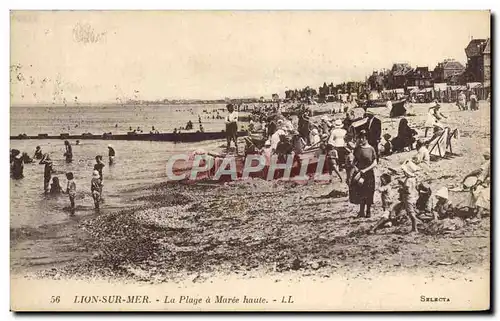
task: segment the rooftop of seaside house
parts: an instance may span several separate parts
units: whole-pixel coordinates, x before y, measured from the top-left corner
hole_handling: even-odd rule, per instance
[[[395,76],[403,76],[409,73],[413,70],[411,66],[407,63],[394,63],[391,69],[392,75]]]
[[[467,57],[476,57],[481,56],[481,55],[486,53],[490,53],[490,39],[488,38],[486,39],[472,39],[469,43],[465,49],[465,54],[466,52]]]

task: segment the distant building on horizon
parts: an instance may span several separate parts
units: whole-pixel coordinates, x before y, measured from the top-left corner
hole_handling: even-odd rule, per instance
[[[447,82],[454,77],[464,74],[465,68],[461,63],[454,59],[445,59],[444,61],[439,63],[434,69],[433,76],[434,83],[443,83]]]
[[[421,88],[431,87],[433,84],[433,72],[429,70],[429,67],[416,67],[413,71],[408,74],[408,79],[407,86],[415,86]]]
[[[387,73],[383,71],[373,71],[372,75],[369,76],[366,82],[367,84],[368,90],[372,91],[376,91],[380,92],[384,90],[387,84]]]
[[[485,39],[472,39],[464,50],[467,56],[467,61],[464,78],[464,82],[481,82],[485,88],[491,86],[491,51],[490,38]]]
[[[388,89],[405,88],[408,86],[408,76],[413,70],[411,66],[407,63],[394,63],[388,75]]]

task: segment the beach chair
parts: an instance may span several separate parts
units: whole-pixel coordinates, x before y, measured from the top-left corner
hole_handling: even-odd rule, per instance
[[[443,158],[445,157],[447,149],[449,143],[451,147],[451,145],[449,137],[450,132],[450,128],[446,127],[440,135],[434,138],[428,143],[429,147],[429,152],[431,156],[433,156]]]
[[[446,152],[448,152],[451,154],[453,154],[452,143],[452,139],[457,139],[457,141],[460,137],[460,134],[458,129],[454,129],[453,131],[449,130],[449,133],[447,137],[446,148]]]

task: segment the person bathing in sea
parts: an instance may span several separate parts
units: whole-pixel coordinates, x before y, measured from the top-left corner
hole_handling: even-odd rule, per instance
[[[52,178],[52,183],[50,187],[50,194],[55,195],[61,194],[62,192],[63,191],[61,186],[60,185],[59,178],[56,176]]]
[[[64,155],[66,159],[67,164],[68,163],[72,162],[73,158],[72,147],[69,141],[66,140],[64,143],[65,147],[65,151]]]
[[[99,174],[99,179],[100,177],[101,181],[103,180],[103,176],[102,171],[105,166],[103,162],[103,157],[100,155],[98,155],[95,157],[96,163],[94,166],[94,170],[97,170]]]
[[[74,179],[74,176],[72,172],[69,172],[65,174],[68,181],[67,184],[66,193],[68,194],[70,202],[70,206],[71,214],[74,215],[75,213],[75,207],[76,187],[76,183]]]
[[[19,150],[15,150],[15,151],[11,152],[11,172],[12,178],[17,179],[22,179],[24,176],[23,172],[24,168],[24,164],[22,155],[20,151]]]
[[[47,152],[42,158],[39,164],[43,164],[44,166],[44,192],[47,194],[49,191],[49,185],[51,178],[52,173],[54,172],[53,165],[52,161],[49,154]]]
[[[108,146],[108,150],[109,164],[110,166],[114,164],[114,163],[115,153],[116,155],[114,147],[110,144]]]
[[[34,157],[32,158],[39,160],[41,160],[43,158],[43,154],[40,146],[36,146],[36,151],[35,149]]]
[[[95,209],[99,209],[99,204],[101,200],[102,192],[102,188],[103,186],[101,178],[100,180],[100,175],[98,171],[94,169],[91,181],[91,191],[94,202]]]

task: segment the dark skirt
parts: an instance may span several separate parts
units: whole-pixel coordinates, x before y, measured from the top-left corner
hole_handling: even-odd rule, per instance
[[[237,123],[235,122],[231,122],[233,123],[226,124],[226,133],[227,137],[228,137],[232,138],[237,136],[237,132],[238,128],[237,127]]]
[[[338,159],[337,161],[340,167],[344,167],[345,165],[345,160],[347,153],[347,149],[344,147],[335,147],[335,149],[337,152]]]
[[[391,142],[392,146],[392,150],[395,152],[399,152],[403,151],[405,147],[410,147],[411,150],[411,148],[416,139],[412,136],[410,137],[404,137],[396,136]]]
[[[372,170],[362,174],[364,181],[362,185],[358,184],[354,179],[351,180],[349,187],[349,199],[350,203],[355,204],[359,204],[364,203],[368,205],[373,204],[373,200],[375,189],[375,180],[374,171]],[[356,175],[353,173],[353,177]]]

